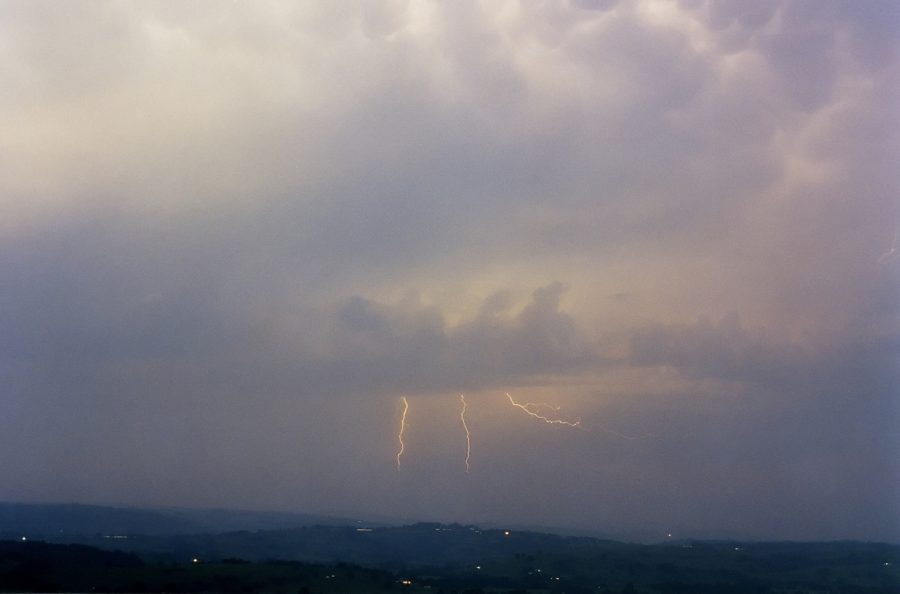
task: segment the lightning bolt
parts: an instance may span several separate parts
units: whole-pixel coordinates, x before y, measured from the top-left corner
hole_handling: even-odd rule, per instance
[[[562,425],[570,427],[579,427],[581,423],[580,419],[573,422],[566,421],[561,419],[552,419],[538,412],[541,408],[547,407],[555,410],[559,409],[543,403],[519,403],[514,400],[508,392],[506,395],[512,405],[522,410],[530,416],[549,424],[556,425]]]
[[[400,421],[400,426],[398,434],[399,449],[396,456],[397,468],[399,473],[401,466],[401,458],[404,452],[405,448],[403,437],[406,427],[406,419],[409,406],[408,401],[406,397],[402,397],[402,401],[404,406]]]
[[[510,394],[506,393],[507,397],[512,404],[526,412],[527,414],[548,424],[564,425],[570,427],[576,427],[588,431],[592,430],[583,428],[579,419],[574,422],[551,418],[538,412],[542,409],[549,409],[558,412],[561,407],[552,405],[547,403],[519,403],[513,400]],[[652,437],[656,434],[651,433],[647,433],[639,435],[628,435],[601,425],[596,427],[600,431],[604,432],[619,438],[627,440],[636,440]]]
[[[468,473],[470,469],[470,457],[471,449],[470,432],[466,422],[465,416],[467,408],[467,404],[464,395],[460,393],[460,398],[462,405],[460,415],[460,419],[464,428],[466,437],[466,445],[467,445],[465,462],[466,472]]]
[[[557,412],[561,410],[561,406],[556,406],[546,403],[524,403],[520,405],[528,409],[535,408],[539,409],[544,408],[553,410]]]

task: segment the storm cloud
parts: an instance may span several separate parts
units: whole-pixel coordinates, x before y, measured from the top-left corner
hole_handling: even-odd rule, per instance
[[[889,257],[900,227],[899,129],[900,5],[891,1],[642,1],[289,3],[196,1],[182,2],[0,2],[0,373],[5,387],[0,395],[0,499],[236,506],[406,518],[553,525],[651,539],[666,535],[899,539],[900,260]],[[559,432],[518,417],[503,396],[505,390],[561,405],[591,431]],[[458,465],[457,393],[469,395],[474,448],[472,475],[451,479]],[[398,398],[411,400],[409,469],[399,479],[393,466]]]

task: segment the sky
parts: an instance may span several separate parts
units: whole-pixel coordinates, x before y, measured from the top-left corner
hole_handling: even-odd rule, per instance
[[[0,0],[0,500],[266,509],[360,517],[550,527],[643,540],[684,537],[900,540],[900,109],[900,4],[892,0],[745,1],[563,0],[288,2],[266,0],[69,2]],[[470,445],[468,473],[460,394],[465,394]],[[403,397],[408,405],[399,468],[397,458]],[[547,423],[512,404],[512,400],[541,415],[575,424]]]

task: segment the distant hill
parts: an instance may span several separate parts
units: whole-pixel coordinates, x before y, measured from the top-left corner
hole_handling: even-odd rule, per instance
[[[364,592],[375,594],[394,592],[405,584],[391,573],[345,565],[327,566],[293,563],[250,564],[240,559],[227,559],[214,564],[196,562],[192,560],[180,563],[148,563],[134,555],[105,551],[81,545],[64,545],[25,541],[0,541],[0,592],[169,592],[194,593],[221,592],[225,593],[268,592],[275,594],[290,594],[314,592],[321,594]],[[405,587],[407,591],[421,592],[427,589]]]
[[[473,565],[495,558],[548,551],[573,552],[589,547],[600,548],[624,548],[638,546],[586,538],[526,532],[508,532],[500,530],[485,530],[472,526],[421,523],[402,527],[331,526],[309,526],[283,530],[244,531],[215,534],[136,536],[118,540],[97,536],[79,538],[73,541],[97,547],[122,550],[147,555],[167,555],[176,560],[196,557],[207,559],[234,557],[255,561],[276,560],[324,563],[345,562],[374,567],[405,565],[427,566],[442,565]],[[51,539],[57,542],[73,542],[71,536]]]
[[[354,524],[355,520],[300,514],[235,510],[172,508],[126,508],[73,504],[38,504],[0,503],[0,538],[19,538],[23,536],[34,538],[49,537],[56,539],[62,536],[129,535],[169,536],[189,534],[214,534],[244,530],[276,530],[315,525],[341,525]]]
[[[900,546],[860,542],[792,543],[680,542],[661,545],[641,545],[504,530],[485,530],[472,526],[419,524],[411,526],[378,528],[326,527],[186,536],[138,536],[117,540],[90,536],[88,543],[130,551],[126,553],[79,546],[21,541],[0,542],[0,591],[151,592],[237,592],[260,591],[289,594],[316,592],[322,594],[357,592],[448,592],[510,594],[622,594],[898,594],[900,590]]]
[[[679,540],[653,546],[511,529],[486,529],[470,525],[423,523],[404,526],[376,525],[341,519],[298,514],[220,510],[164,509],[133,509],[80,505],[0,504],[0,542],[0,579],[0,591],[218,591],[327,592],[452,591],[608,593],[635,592],[643,594],[816,592],[834,594],[900,594],[900,545],[853,542],[790,543]]]
[[[268,530],[278,530],[310,526],[376,525],[369,522],[347,518],[285,512],[273,512],[225,509],[159,508],[158,513],[183,520],[189,523],[204,526],[203,532],[212,533],[219,533],[237,531]]]

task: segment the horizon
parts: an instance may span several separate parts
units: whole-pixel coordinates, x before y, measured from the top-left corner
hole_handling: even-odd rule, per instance
[[[488,519],[472,522],[447,521],[412,518],[368,516],[338,516],[322,512],[282,509],[257,509],[214,507],[187,507],[174,505],[125,505],[73,502],[28,502],[0,501],[0,506],[6,505],[36,507],[51,507],[94,508],[102,510],[200,513],[211,512],[282,516],[304,518],[314,522],[274,527],[227,529],[215,529],[214,532],[231,533],[249,530],[266,532],[318,527],[349,528],[364,524],[369,525],[373,528],[404,528],[422,525],[457,526],[496,532],[509,531],[598,540],[637,545],[660,545],[694,541],[715,543],[720,542],[771,544],[778,543],[813,544],[846,543],[881,544],[900,547],[900,541],[847,539],[810,540],[768,539],[737,535],[717,534],[696,535],[688,534],[677,535],[669,533],[658,535],[656,539],[647,533],[643,536],[611,533],[580,528],[576,526],[555,526],[508,523],[498,523]],[[202,534],[205,532],[183,532],[183,534]],[[327,524],[318,524],[313,520],[324,520]],[[129,532],[128,535],[140,535],[140,532]]]

